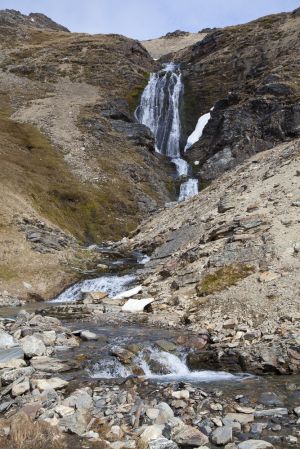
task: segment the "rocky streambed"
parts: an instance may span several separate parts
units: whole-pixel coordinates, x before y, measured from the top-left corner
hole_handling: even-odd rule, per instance
[[[4,448],[85,447],[170,449],[185,448],[207,448],[246,449],[299,447],[300,403],[300,389],[299,374],[289,375],[298,358],[296,343],[298,321],[285,320],[273,334],[263,334],[251,328],[251,324],[226,317],[209,328],[196,331],[173,314],[155,313],[155,298],[149,296],[145,286],[137,285],[136,266],[124,272],[82,282],[63,293],[56,301],[23,308],[2,308],[0,327],[0,443]],[[281,370],[275,367],[274,347],[279,353]]]

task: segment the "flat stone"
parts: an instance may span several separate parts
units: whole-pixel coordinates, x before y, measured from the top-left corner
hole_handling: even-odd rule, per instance
[[[143,289],[142,285],[140,285],[136,287],[121,293],[115,296],[113,299],[119,300],[122,299],[127,299],[132,297],[140,293]]]
[[[58,378],[51,378],[49,379],[32,379],[32,384],[38,388],[41,391],[52,389],[56,390],[57,389],[61,389],[68,385],[68,382],[62,379]]]
[[[0,370],[5,369],[16,369],[27,366],[26,365],[26,362],[22,359],[14,359],[0,363]]]
[[[33,374],[34,370],[32,367],[22,367],[24,368],[20,368],[8,370],[4,371],[1,375],[1,381],[3,385],[7,385],[11,383],[24,376],[30,377]]]
[[[159,347],[161,349],[166,352],[170,352],[175,351],[177,350],[177,346],[173,343],[169,341],[165,340],[159,340],[155,342],[155,345]]]
[[[178,449],[178,445],[173,441],[167,439],[163,437],[162,438],[158,438],[149,442],[148,444],[148,448],[151,449]]]
[[[54,410],[60,417],[64,417],[70,415],[71,415],[76,412],[75,411],[74,408],[62,405],[57,405]]]
[[[265,417],[282,416],[287,416],[288,414],[288,409],[286,408],[274,408],[276,409],[260,410],[255,411],[254,416],[257,418]]]
[[[78,435],[81,436],[85,433],[87,428],[88,424],[85,414],[80,411],[76,411],[75,413],[69,415],[65,415],[64,417],[59,420],[59,427],[62,428],[66,431],[68,431]]]
[[[212,432],[211,439],[214,444],[219,445],[224,445],[232,441],[232,427],[230,426],[224,426],[216,429]]]
[[[252,414],[233,413],[232,413],[228,413],[225,417],[226,419],[230,419],[230,420],[239,422],[241,424],[246,424],[250,423],[254,421],[254,415]]]
[[[251,407],[245,407],[238,405],[237,405],[234,407],[237,412],[247,414],[253,414],[255,411],[256,410]]]
[[[33,357],[30,361],[31,366],[36,370],[48,373],[64,372],[70,370],[72,366],[72,364],[70,364],[66,363],[59,359],[49,357],[45,356],[40,356],[42,357]]]
[[[74,407],[77,409],[89,410],[93,408],[93,400],[90,394],[89,393],[89,388],[84,388],[82,389],[76,390],[74,393],[63,401],[63,405],[69,406],[70,407]]]
[[[248,440],[244,442],[243,442],[238,445],[238,449],[264,449],[273,448],[273,446],[271,443],[261,440]]]
[[[20,396],[29,391],[30,391],[30,385],[29,378],[25,378],[24,380],[12,386],[12,388],[11,392],[13,397],[15,397]]]

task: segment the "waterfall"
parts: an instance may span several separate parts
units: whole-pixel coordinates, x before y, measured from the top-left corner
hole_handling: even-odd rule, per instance
[[[163,68],[159,72],[151,74],[149,81],[142,95],[140,103],[135,113],[137,121],[147,126],[153,133],[155,137],[156,147],[156,151],[170,158],[175,165],[178,177],[188,177],[189,167],[187,162],[181,158],[180,144],[181,130],[180,107],[183,91],[182,75],[179,66],[173,63],[163,64]],[[194,195],[198,193],[198,181],[193,179],[193,188],[183,188],[185,192],[184,197],[180,195],[182,200]],[[188,180],[188,187],[192,185]]]

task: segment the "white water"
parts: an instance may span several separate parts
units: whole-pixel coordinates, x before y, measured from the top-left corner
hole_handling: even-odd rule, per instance
[[[198,194],[198,180],[196,179],[190,179],[183,183],[182,183],[180,187],[179,202],[184,201],[187,199],[192,197]]]
[[[148,84],[143,92],[139,106],[136,111],[136,117],[139,122],[149,127],[155,137],[156,147],[156,151],[169,157],[175,165],[178,177],[188,177],[189,165],[185,160],[181,158],[180,145],[181,129],[180,110],[180,106],[183,90],[182,76],[179,67],[173,63],[169,63],[164,65],[163,69],[157,73],[151,74]],[[198,193],[198,183],[195,179],[183,184],[180,194],[179,200],[182,201]]]
[[[131,275],[127,275],[123,276],[105,276],[93,279],[82,281],[72,286],[65,291],[52,301],[53,302],[61,303],[62,302],[69,302],[79,300],[83,292],[98,292],[100,291],[105,292],[111,297],[113,297],[125,290],[127,290],[127,286],[135,280],[135,276]]]
[[[185,381],[198,382],[237,381],[243,379],[247,376],[242,374],[238,375],[234,375],[226,372],[221,372],[205,370],[201,371],[192,371],[187,367],[184,356],[180,357],[170,353],[153,348],[148,348],[140,352],[133,361],[135,365],[140,367],[143,370],[145,378],[150,379],[164,381]],[[116,358],[107,360],[105,358],[94,365],[90,375],[94,378],[116,378],[125,377],[132,374],[130,367],[124,367]],[[158,363],[158,366],[161,367],[166,374],[161,374],[152,370],[148,359]]]
[[[147,126],[153,133],[155,137],[157,151],[171,158],[180,158],[180,136],[181,132],[180,109],[180,102],[183,90],[182,77],[180,70],[174,63],[165,64],[162,70],[156,73],[151,74],[148,84],[143,92],[139,106],[136,111],[136,117],[139,122]]]
[[[210,112],[201,116],[198,121],[195,129],[192,134],[188,137],[186,145],[184,149],[185,153],[192,145],[198,141],[199,141],[203,134],[204,129],[211,117],[211,113]]]
[[[175,158],[171,161],[175,164],[177,172],[177,173],[179,177],[187,176],[188,174],[189,168],[189,164],[183,159],[179,158]]]

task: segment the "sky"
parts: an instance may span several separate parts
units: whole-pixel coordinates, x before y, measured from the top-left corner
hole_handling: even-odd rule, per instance
[[[75,32],[98,33],[119,33],[139,40],[154,38],[179,29],[186,31],[195,32],[207,27],[222,27],[247,22],[262,16],[274,13],[293,10],[300,6],[300,0],[0,0],[0,9],[15,9],[27,14],[31,12],[41,12]]]

